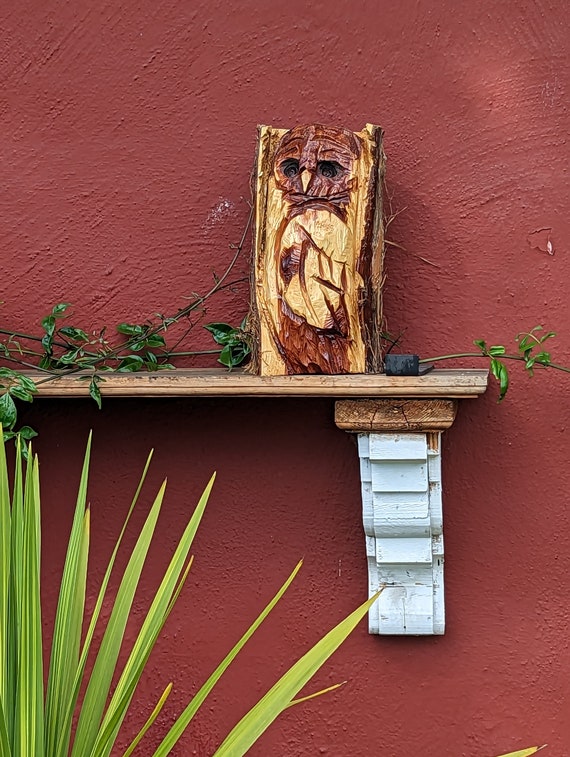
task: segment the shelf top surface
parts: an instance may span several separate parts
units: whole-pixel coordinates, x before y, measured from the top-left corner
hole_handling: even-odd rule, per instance
[[[284,376],[256,376],[238,369],[230,372],[224,369],[208,369],[178,369],[154,372],[120,373],[107,372],[101,375],[100,389],[103,396],[112,397],[288,397],[323,397],[346,398],[404,397],[423,398],[437,397],[458,398],[474,398],[486,391],[489,371],[477,369],[436,369],[422,376],[393,377],[380,374],[306,375]],[[78,373],[54,377],[42,372],[29,371],[24,373],[37,382],[39,397],[80,397],[89,395],[89,374]]]

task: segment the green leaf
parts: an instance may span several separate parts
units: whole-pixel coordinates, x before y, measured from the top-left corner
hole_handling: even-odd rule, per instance
[[[164,347],[166,344],[165,340],[163,336],[159,334],[150,334],[146,339],[146,346],[148,347],[155,348]]]
[[[539,341],[542,345],[545,341],[552,338],[556,336],[556,332],[548,332],[540,338]]]
[[[158,361],[156,355],[148,351],[145,355],[144,367],[149,371],[157,371],[159,366],[158,365]]]
[[[236,367],[241,365],[249,356],[251,351],[248,345],[243,342],[233,348],[232,353],[233,366]]]
[[[499,380],[500,390],[498,402],[501,402],[504,398],[508,390],[509,384],[509,380],[508,371],[505,364],[495,358],[492,358],[490,364],[491,370],[496,379]]]
[[[194,512],[187,525],[153,600],[114,692],[100,729],[100,734],[95,745],[93,757],[101,757],[109,753],[104,749],[108,745],[112,745],[150,653],[182,587],[191,565],[185,566],[191,546],[206,506],[215,478],[215,473],[206,487]]]
[[[12,753],[9,740],[7,723],[3,706],[2,705],[2,699],[0,696],[0,754],[3,757],[12,757]]]
[[[11,386],[8,391],[11,396],[26,402],[33,402],[33,395],[29,392],[20,386]]]
[[[116,371],[123,372],[130,372],[137,371],[142,369],[144,365],[144,361],[142,357],[137,355],[129,355],[122,359]]]
[[[19,667],[18,662],[21,652],[21,636],[19,629],[21,618],[21,602],[23,578],[23,568],[24,496],[23,485],[22,456],[20,446],[16,445],[16,462],[12,495],[9,546],[10,574],[7,628],[8,636],[8,652],[6,674],[7,689],[9,696],[6,712],[8,720],[8,730],[12,743],[12,750],[15,755],[19,754],[19,738],[20,729],[18,723],[16,704],[16,694],[19,683]]]
[[[522,332],[516,335],[515,339],[518,343],[518,347],[519,351],[524,352],[532,349],[550,339],[556,336],[556,332],[550,331],[540,336],[538,336],[535,332],[543,330],[543,326],[536,326],[528,332]]]
[[[57,303],[52,309],[52,315],[56,317],[56,318],[61,317],[70,306],[70,303]]]
[[[29,426],[23,426],[19,428],[18,433],[23,439],[28,441],[37,436],[37,432]]]
[[[65,365],[73,364],[76,361],[79,354],[79,349],[75,349],[64,353],[58,358],[58,363]]]
[[[41,325],[44,330],[48,336],[53,336],[55,328],[55,317],[51,315],[44,317],[41,321]],[[43,339],[42,342],[43,344]]]
[[[222,323],[212,323],[204,326],[205,329],[211,333],[215,342],[222,345],[227,345],[233,338],[237,330],[228,324]]]
[[[232,350],[230,345],[226,345],[221,351],[218,360],[221,364],[227,367],[232,367]]]
[[[101,720],[109,692],[132,603],[156,524],[164,495],[166,482],[164,482],[152,506],[133,550],[122,578],[108,623],[93,667],[82,705],[75,735],[72,757],[83,757],[90,754],[96,741]]]
[[[144,736],[155,722],[172,690],[172,683],[169,683],[149,717],[139,732],[133,740],[122,757],[130,757]]]
[[[349,635],[375,602],[381,592],[378,592],[329,632],[311,649],[292,666],[267,693],[239,722],[232,730],[212,757],[237,757],[245,754],[259,737],[275,719],[294,699],[297,694]],[[157,750],[155,757],[161,754]]]
[[[11,520],[10,497],[5,448],[6,431],[2,439],[2,428],[0,424],[0,754],[7,755],[12,754],[6,747],[9,712],[7,706],[11,708],[12,693],[10,685],[10,648],[9,644],[11,628],[10,624],[11,612],[9,615],[9,592],[11,584]]]
[[[43,755],[44,738],[42,635],[40,593],[40,528],[38,463],[37,458],[27,464],[23,494],[23,511],[22,530],[20,538],[21,577],[20,592],[14,599],[18,611],[19,645],[19,654],[18,685],[16,691],[16,753],[23,755]]]
[[[15,444],[17,449],[19,449],[23,460],[28,462],[30,458],[30,450],[31,448],[21,436],[17,431],[15,434]]]
[[[501,755],[498,757],[529,757],[534,754],[543,749],[547,745],[538,746],[529,748],[506,754]]]
[[[125,534],[132,514],[138,501],[152,458],[153,452],[151,451],[148,457],[125,519],[105,572],[84,641],[72,688],[69,694],[67,710],[65,716],[64,725],[60,731],[56,752],[57,757],[67,757],[69,749],[65,745],[71,727],[73,712],[77,702],[91,645],[101,610],[106,594],[110,578],[118,552]]]
[[[47,354],[42,356],[39,362],[39,368],[43,369],[47,369],[51,367],[52,361],[49,354]],[[42,340],[42,345],[43,343],[45,348],[46,346],[44,343],[45,338],[43,339]]]
[[[506,347],[499,345],[495,345],[497,346],[492,346],[488,348],[488,354],[491,356],[496,357],[504,355],[506,351]]]
[[[140,336],[144,334],[145,330],[141,325],[125,323],[120,323],[116,328],[117,332],[129,336]]]
[[[21,386],[29,392],[33,394],[37,393],[37,387],[34,381],[28,377],[23,374],[17,374],[18,380]]]
[[[102,380],[99,376],[93,376],[90,381],[89,389],[89,393],[92,398],[96,403],[99,410],[101,410],[102,404],[102,399],[99,384]]]
[[[177,742],[206,698],[237,655],[277,604],[289,587],[302,566],[302,561],[300,561],[279,590],[238,641],[194,696],[190,702],[171,728],[152,757],[166,757]]]
[[[15,403],[9,393],[6,393],[0,396],[0,423],[5,428],[11,430],[15,424],[17,419],[17,411]]]
[[[6,378],[12,380],[20,378],[21,374],[9,368],[4,367],[0,367],[0,378]]]
[[[551,361],[551,357],[550,353],[546,352],[538,352],[534,357],[535,362],[539,363],[546,366],[550,365]]]
[[[89,338],[87,334],[81,329],[71,326],[64,326],[58,330],[58,333],[66,337],[75,341],[88,342]]]
[[[474,339],[473,344],[479,348],[484,355],[488,354],[487,353],[487,349],[486,342],[483,340],[475,340]]]
[[[89,529],[89,514],[87,508],[87,493],[91,440],[90,433],[86,448],[61,582],[53,632],[46,700],[46,753],[52,757],[67,755],[71,729],[71,721],[67,716],[69,709],[75,705],[73,685],[78,665],[82,626],[84,612],[87,563],[90,536]],[[57,743],[65,742],[65,751],[57,749]]]
[[[95,365],[92,356],[87,356],[80,350],[77,358],[75,364],[76,366],[84,368],[84,369],[95,368]],[[97,371],[99,368],[97,365]]]
[[[533,349],[537,344],[537,340],[532,336],[528,334],[523,335],[517,335],[516,340],[518,343],[518,350],[524,352],[529,351]]]
[[[219,333],[222,334],[228,334],[232,333],[236,331],[235,327],[231,326],[230,324],[224,323],[211,323],[204,326],[204,328],[213,334]]]

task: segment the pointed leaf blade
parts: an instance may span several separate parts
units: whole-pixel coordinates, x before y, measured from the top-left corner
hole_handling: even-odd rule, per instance
[[[379,592],[358,608],[328,633],[310,650],[293,665],[266,694],[242,719],[232,730],[215,753],[213,757],[235,757],[246,754],[249,749],[264,731],[283,710],[287,708],[296,695],[348,636],[372,606],[379,596]]]

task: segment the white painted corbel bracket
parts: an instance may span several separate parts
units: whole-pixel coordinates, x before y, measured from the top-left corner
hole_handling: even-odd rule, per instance
[[[410,635],[443,635],[445,628],[443,565],[444,560],[441,473],[441,431],[453,424],[457,408],[457,400],[426,399],[422,400],[345,400],[336,403],[335,420],[338,427],[358,434],[364,525],[370,596],[383,586],[383,592],[369,613],[369,632],[377,634]]]

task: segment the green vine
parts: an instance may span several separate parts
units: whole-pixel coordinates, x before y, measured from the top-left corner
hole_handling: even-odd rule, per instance
[[[502,345],[496,345],[488,346],[484,340],[474,340],[474,345],[479,348],[479,352],[467,352],[450,354],[422,359],[419,363],[431,363],[450,359],[471,358],[479,358],[483,357],[489,359],[489,367],[492,374],[499,382],[499,403],[503,400],[507,393],[509,386],[509,375],[507,366],[504,361],[511,360],[522,362],[527,373],[532,376],[536,367],[553,369],[564,372],[570,373],[570,368],[552,362],[550,353],[544,349],[545,343],[557,335],[552,330],[542,334],[543,328],[540,324],[526,332],[522,332],[516,335],[517,351],[513,354],[507,352],[507,348]]]
[[[28,425],[17,429],[18,412],[15,400],[32,402],[39,385],[65,375],[77,373],[79,380],[89,381],[89,393],[100,409],[102,401],[100,385],[105,379],[103,374],[108,371],[123,372],[168,370],[174,367],[171,361],[179,357],[209,354],[219,354],[219,362],[230,369],[244,363],[248,358],[250,351],[243,325],[237,328],[219,323],[205,325],[219,347],[206,350],[180,351],[179,347],[198,322],[191,317],[198,311],[203,317],[206,302],[215,295],[245,280],[241,279],[229,281],[229,277],[243,248],[252,219],[251,210],[239,244],[230,246],[234,251],[233,258],[221,277],[214,275],[214,285],[203,295],[193,294],[189,303],[169,317],[159,313],[141,323],[121,323],[116,326],[111,338],[106,327],[92,333],[68,322],[71,305],[67,302],[57,303],[41,321],[41,334],[31,334],[0,328],[0,360],[4,365],[0,370],[0,425],[4,428],[4,439],[19,437],[24,453],[26,441],[37,435]],[[172,346],[167,344],[166,335],[170,327],[181,322],[186,322],[186,331]],[[46,374],[41,379],[32,379],[23,372],[26,368]]]

